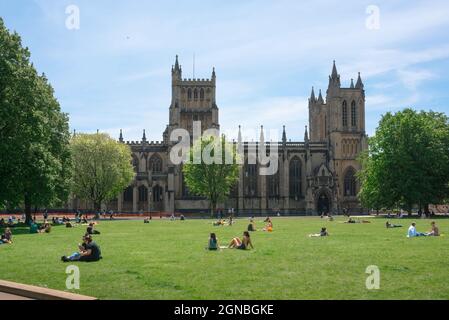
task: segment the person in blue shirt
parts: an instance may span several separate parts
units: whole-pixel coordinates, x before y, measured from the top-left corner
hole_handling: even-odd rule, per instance
[[[408,232],[407,237],[409,238],[422,236],[426,236],[426,234],[425,233],[421,233],[416,231],[416,223],[412,223],[408,230]]]

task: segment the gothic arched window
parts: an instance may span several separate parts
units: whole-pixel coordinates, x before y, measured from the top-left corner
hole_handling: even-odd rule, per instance
[[[196,88],[194,91],[194,100],[198,100],[198,91]]]
[[[203,101],[205,97],[205,93],[203,87],[200,91],[200,100],[202,100]]]
[[[343,127],[347,127],[348,125],[348,113],[347,102],[345,101],[343,102],[342,111],[342,115]]]
[[[133,156],[132,159],[132,164],[134,168],[135,173],[136,172],[139,172],[139,161],[137,157],[135,156]]]
[[[351,124],[353,127],[357,126],[357,118],[356,103],[354,100],[351,105]]]
[[[188,100],[191,101],[192,99],[192,89],[189,88],[188,91]]]
[[[280,196],[279,187],[279,169],[275,174],[267,176],[267,180],[268,190],[267,188],[268,193],[268,197],[273,198],[277,198]]]
[[[133,202],[133,187],[130,186],[124,191],[123,200],[126,202]]]
[[[301,184],[301,162],[299,158],[298,157],[294,157],[290,162],[289,171],[289,193],[291,198],[299,199],[301,196],[302,191]]]
[[[344,177],[344,196],[353,197],[357,196],[356,185],[356,180],[355,171],[352,167],[347,170],[347,171]]]
[[[156,154],[152,156],[149,162],[149,169],[154,173],[160,173],[163,171],[162,168],[162,160],[159,155]]]
[[[143,185],[138,188],[138,192],[139,198],[138,196],[139,202],[144,202],[148,201],[148,190],[146,186]]]
[[[257,195],[257,165],[255,164],[247,164],[245,168],[244,177],[245,187],[244,185],[245,196],[248,197],[256,197]]]

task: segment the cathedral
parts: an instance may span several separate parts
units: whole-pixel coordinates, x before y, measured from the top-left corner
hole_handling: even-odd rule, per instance
[[[225,211],[231,207],[239,214],[271,214],[279,212],[285,215],[315,215],[323,213],[341,214],[345,210],[354,213],[360,213],[364,211],[357,197],[359,185],[355,174],[361,169],[357,158],[360,152],[367,149],[367,137],[365,131],[365,93],[363,83],[359,73],[356,83],[352,80],[349,87],[343,87],[334,61],[325,98],[320,90],[317,95],[313,87],[309,101],[309,126],[305,128],[304,141],[293,142],[287,139],[286,128],[283,129],[282,141],[266,143],[276,143],[279,152],[277,174],[265,176],[259,174],[259,164],[250,164],[247,158],[247,152],[251,145],[259,143],[241,141],[241,131],[237,142],[245,151],[245,162],[240,168],[240,179],[225,202],[218,206]],[[160,142],[148,141],[144,130],[142,141],[125,141],[121,131],[119,141],[130,146],[136,175],[132,184],[112,202],[107,205],[107,209],[127,213],[157,212],[172,213],[209,213],[209,202],[203,198],[190,194],[183,178],[182,165],[172,165],[169,155],[174,143],[169,141],[172,130],[182,128],[192,133],[194,121],[200,121],[203,132],[209,128],[220,130],[219,111],[216,99],[216,74],[214,68],[210,79],[186,79],[182,77],[182,69],[177,58],[172,70],[172,97],[169,112],[169,122]],[[73,210],[83,206],[75,200],[72,204]],[[261,128],[261,140],[265,133]]]

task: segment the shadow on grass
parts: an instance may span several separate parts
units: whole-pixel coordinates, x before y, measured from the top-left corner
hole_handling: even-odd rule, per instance
[[[14,236],[26,235],[30,234],[30,227],[25,224],[16,224],[12,226],[8,228],[10,228],[13,235]],[[4,227],[0,228],[0,235],[4,233],[4,230],[8,227]],[[55,228],[65,226],[63,225],[52,225],[52,229]]]

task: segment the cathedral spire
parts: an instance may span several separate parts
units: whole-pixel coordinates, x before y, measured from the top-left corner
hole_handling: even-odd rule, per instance
[[[144,128],[143,133],[142,142],[145,143],[147,142],[146,134],[146,130]]]
[[[364,85],[361,78],[360,71],[358,74],[358,78],[355,88],[360,89],[364,89]]]
[[[119,142],[123,142],[124,140],[123,136],[122,129],[120,129]]]

